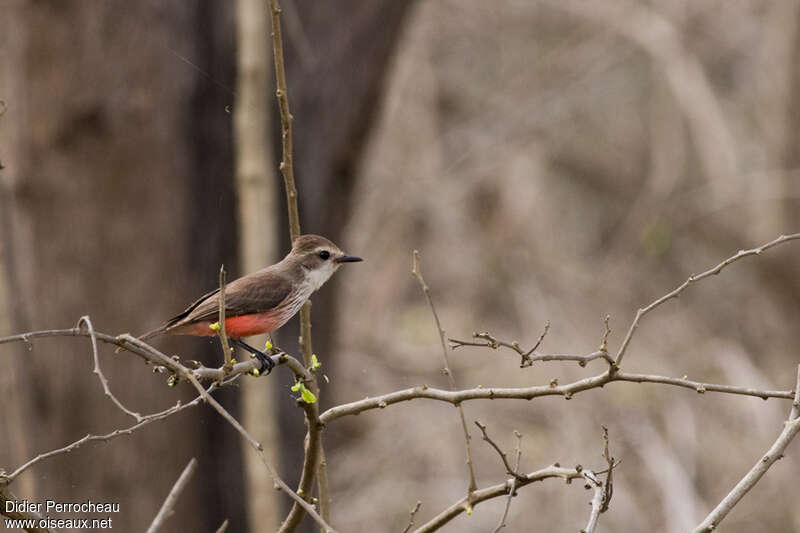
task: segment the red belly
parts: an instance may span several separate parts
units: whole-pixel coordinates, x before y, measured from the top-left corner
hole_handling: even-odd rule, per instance
[[[227,337],[236,338],[245,337],[272,332],[283,324],[279,319],[275,312],[237,316],[225,319]],[[196,323],[178,327],[170,331],[170,333],[200,336],[214,336],[218,333],[209,327],[213,322],[209,321],[202,321]]]

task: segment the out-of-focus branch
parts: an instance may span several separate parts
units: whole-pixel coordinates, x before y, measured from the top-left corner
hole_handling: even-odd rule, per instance
[[[720,523],[738,503],[756,484],[775,462],[783,457],[785,450],[800,430],[800,380],[800,365],[798,365],[797,379],[794,397],[789,417],[785,423],[784,428],[776,440],[770,448],[725,497],[713,511],[694,529],[694,533],[708,533],[716,529]]]
[[[162,527],[164,523],[174,512],[174,507],[180,495],[196,470],[197,466],[197,462],[196,458],[192,458],[183,471],[168,494],[163,504],[147,531],[147,533],[156,533]]]
[[[692,275],[683,283],[675,289],[654,301],[647,306],[638,310],[634,319],[632,322],[615,358],[615,363],[618,368],[621,365],[623,357],[636,329],[638,328],[640,320],[647,314],[654,309],[673,298],[677,297],[691,284],[720,273],[726,267],[742,258],[754,255],[758,255],[771,248],[792,240],[800,239],[800,233],[782,235],[775,239],[758,247],[747,250],[741,250],[736,254],[726,259],[714,267],[698,275]]]
[[[7,510],[7,502],[11,502],[15,503],[20,500],[2,483],[0,483],[0,514],[12,519],[19,520],[29,520],[36,525],[42,517],[39,513],[13,510]],[[27,533],[57,533],[49,528],[35,527],[26,528]]]
[[[683,44],[680,32],[667,17],[642,3],[625,0],[617,0],[602,2],[588,2],[577,0],[544,0],[548,5],[605,26],[634,43],[650,55],[663,71],[670,88],[686,119],[696,145],[698,155],[716,199],[727,195],[729,179],[738,175],[735,142],[719,101],[698,59]]]
[[[403,531],[403,533],[408,533],[414,525],[414,521],[415,517],[421,506],[421,501],[417,501],[415,505],[411,510],[409,514],[409,523]]]
[[[446,343],[446,336],[440,321],[430,294],[430,288],[425,282],[420,269],[420,258],[418,250],[413,250],[412,273],[419,283],[433,316],[438,333],[441,345],[444,364],[444,373],[447,375],[451,390],[457,389],[455,380],[449,362]],[[468,495],[478,488],[475,476],[471,451],[471,436],[468,430],[464,413],[461,404],[456,405],[458,411],[465,441],[466,457],[469,478]]]

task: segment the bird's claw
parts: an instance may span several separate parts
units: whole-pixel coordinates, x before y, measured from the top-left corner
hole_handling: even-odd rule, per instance
[[[268,356],[262,352],[259,352],[255,355],[261,364],[261,366],[259,369],[259,374],[266,372],[267,375],[271,373],[272,369],[275,367],[275,363],[272,358]]]

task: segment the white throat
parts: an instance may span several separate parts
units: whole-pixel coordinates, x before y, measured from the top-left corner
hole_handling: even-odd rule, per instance
[[[306,269],[305,272],[306,276],[305,281],[310,287],[312,292],[317,291],[333,274],[336,269],[336,265],[331,261],[327,261],[315,269]]]

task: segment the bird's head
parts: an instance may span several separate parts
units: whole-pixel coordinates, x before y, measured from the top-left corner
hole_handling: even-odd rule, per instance
[[[299,264],[303,269],[314,290],[319,289],[343,263],[363,261],[360,257],[350,256],[329,240],[321,236],[308,234],[295,239],[291,252],[287,258]]]

